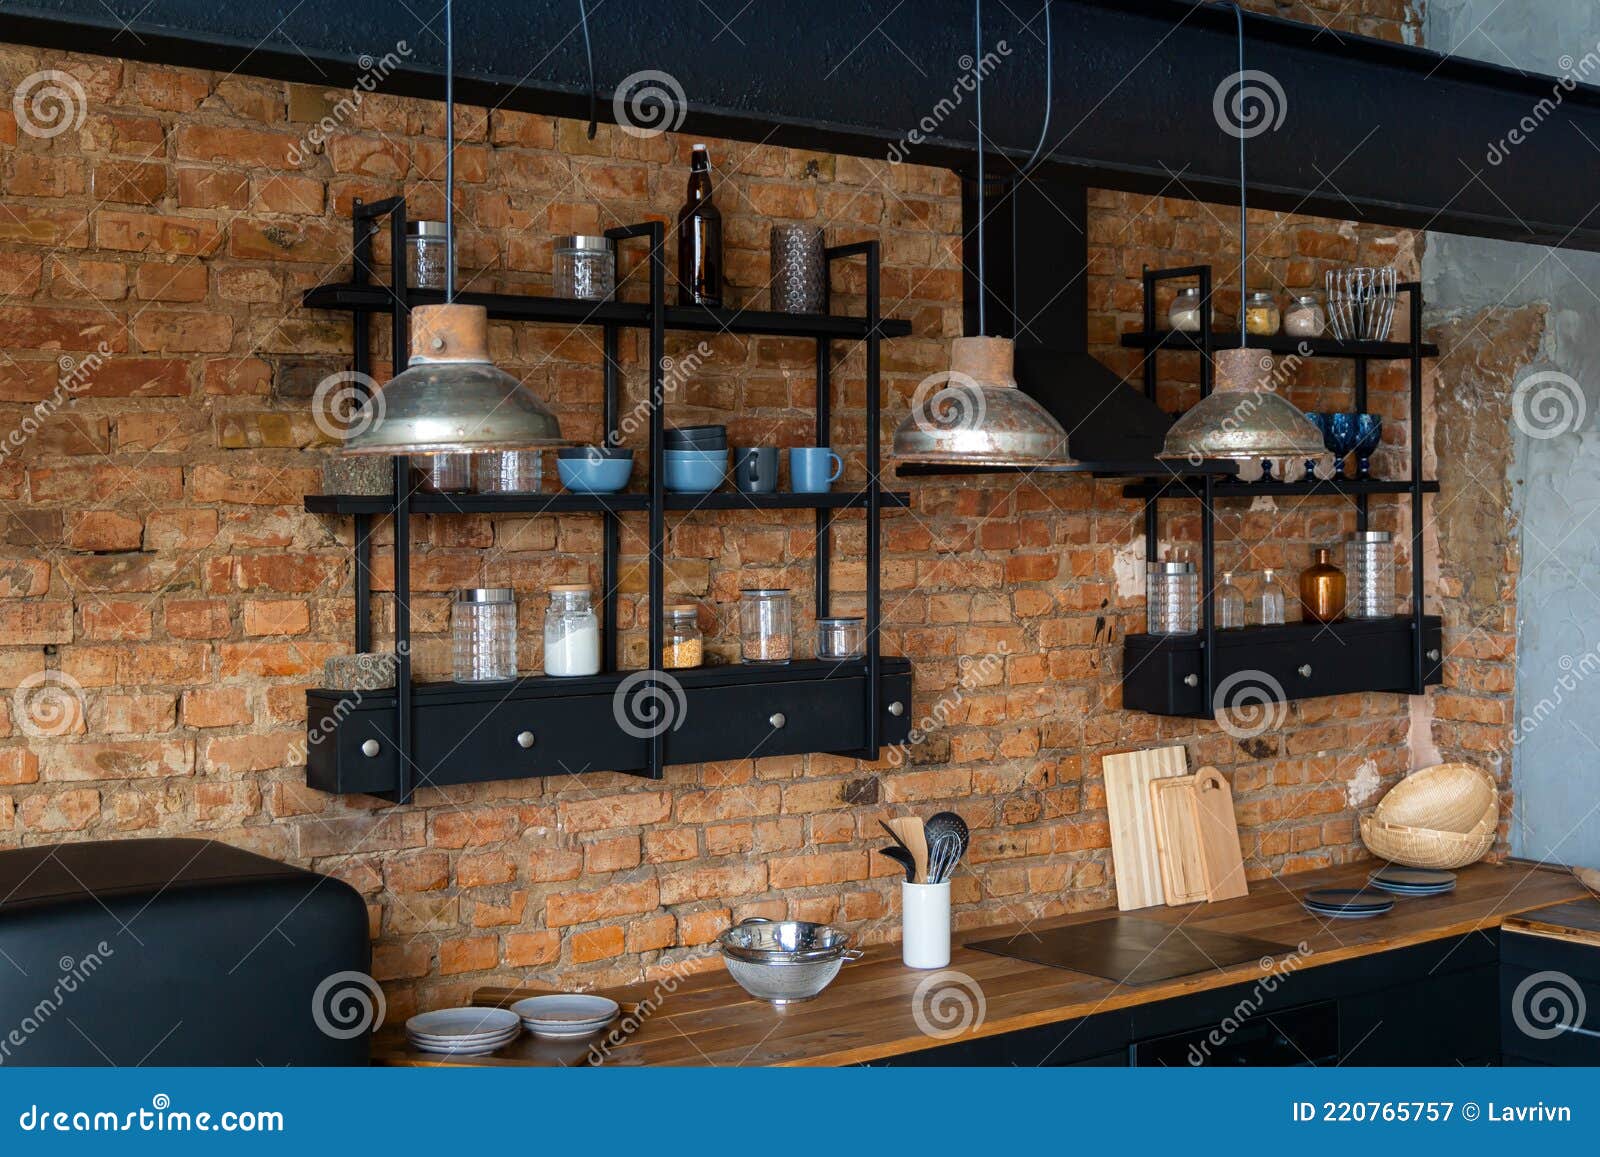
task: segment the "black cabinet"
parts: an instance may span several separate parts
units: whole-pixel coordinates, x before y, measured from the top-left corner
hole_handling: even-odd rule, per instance
[[[1576,1066],[1600,1066],[1600,948],[1543,937],[1506,932],[1503,936],[1502,965],[1498,995],[1502,1048],[1507,1063]]]

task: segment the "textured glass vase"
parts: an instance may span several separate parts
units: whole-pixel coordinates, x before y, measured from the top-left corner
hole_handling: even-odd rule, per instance
[[[771,307],[773,311],[797,314],[817,314],[826,312],[828,280],[823,229],[817,226],[793,224],[777,224],[772,226],[770,234],[771,264]]]

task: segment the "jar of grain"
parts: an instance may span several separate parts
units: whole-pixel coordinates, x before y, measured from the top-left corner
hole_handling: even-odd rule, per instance
[[[1296,295],[1284,316],[1283,323],[1283,332],[1291,336],[1313,338],[1322,336],[1326,325],[1326,315],[1320,300],[1316,294]]]
[[[1256,291],[1248,294],[1246,298],[1245,309],[1246,332],[1253,335],[1273,335],[1278,332],[1280,324],[1280,312],[1273,293],[1262,291]]]
[[[741,592],[740,616],[741,656],[745,663],[789,663],[793,648],[791,592],[786,589],[746,589]]]
[[[664,628],[661,667],[666,670],[698,667],[704,662],[703,635],[698,623],[698,608],[693,604],[666,605],[663,610]]]
[[[1200,293],[1197,288],[1190,287],[1182,290],[1173,299],[1168,312],[1168,326],[1175,331],[1193,333],[1201,332],[1202,318]]]

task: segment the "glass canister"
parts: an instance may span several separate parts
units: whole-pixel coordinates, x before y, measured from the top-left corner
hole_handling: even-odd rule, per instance
[[[817,314],[826,312],[828,283],[828,271],[823,228],[811,225],[784,223],[773,225],[770,230],[770,303],[772,311],[797,314]]]
[[[1283,332],[1290,336],[1313,338],[1322,336],[1326,326],[1326,314],[1319,297],[1313,293],[1295,296],[1283,318]]]
[[[1346,613],[1351,618],[1369,619],[1391,617],[1397,613],[1394,544],[1390,532],[1369,530],[1351,534],[1345,541],[1344,557],[1347,592]]]
[[[853,659],[863,657],[865,650],[865,630],[864,619],[860,617],[826,617],[817,620],[817,642],[815,656],[819,659]]]
[[[593,608],[589,586],[581,584],[552,585],[544,625],[544,670],[546,675],[561,677],[587,676],[597,674],[600,669],[600,635],[598,618]]]
[[[418,477],[419,487],[424,490],[441,493],[454,493],[471,491],[472,485],[472,455],[465,453],[447,453],[416,456],[413,460]]]
[[[612,299],[615,289],[615,251],[609,238],[602,235],[563,235],[555,238],[553,279],[555,296],[582,300],[607,301]]]
[[[704,659],[703,634],[698,624],[698,608],[693,604],[676,604],[663,607],[663,646],[661,664],[663,671],[699,667]]]
[[[1254,335],[1274,335],[1279,331],[1280,321],[1280,313],[1275,296],[1271,292],[1255,291],[1247,294],[1245,304],[1245,328],[1247,333]]]
[[[483,682],[516,679],[516,608],[513,589],[509,588],[475,588],[458,591],[452,613],[453,675],[457,682]]]
[[[1152,634],[1192,634],[1198,631],[1198,577],[1193,561],[1179,560],[1147,564],[1147,630]]]
[[[740,614],[741,656],[745,663],[787,663],[792,659],[793,639],[791,591],[785,589],[746,589],[741,592]]]
[[[1201,300],[1198,288],[1191,287],[1181,290],[1174,298],[1168,310],[1168,326],[1175,331],[1194,333],[1199,332],[1201,328]]]
[[[535,450],[479,453],[473,456],[476,488],[480,494],[537,494],[540,490],[542,474],[540,452]]]
[[[446,284],[446,268],[450,259],[449,246],[445,223],[441,221],[416,220],[406,222],[406,244],[407,280],[410,287],[443,290]]]

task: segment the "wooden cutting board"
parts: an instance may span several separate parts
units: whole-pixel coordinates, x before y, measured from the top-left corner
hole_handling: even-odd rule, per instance
[[[1208,899],[1212,901],[1242,897],[1248,893],[1230,784],[1214,767],[1204,767],[1195,775],[1194,800],[1200,856],[1202,862]]]
[[[1205,869],[1200,857],[1195,792],[1196,776],[1187,775],[1152,780],[1149,785],[1152,804],[1152,819],[1166,903],[1172,905],[1195,903],[1208,900],[1209,892]]]
[[[1154,829],[1149,785],[1152,781],[1187,774],[1186,750],[1181,745],[1104,756],[1101,762],[1110,830],[1118,907],[1125,912],[1164,903],[1165,896]]]

